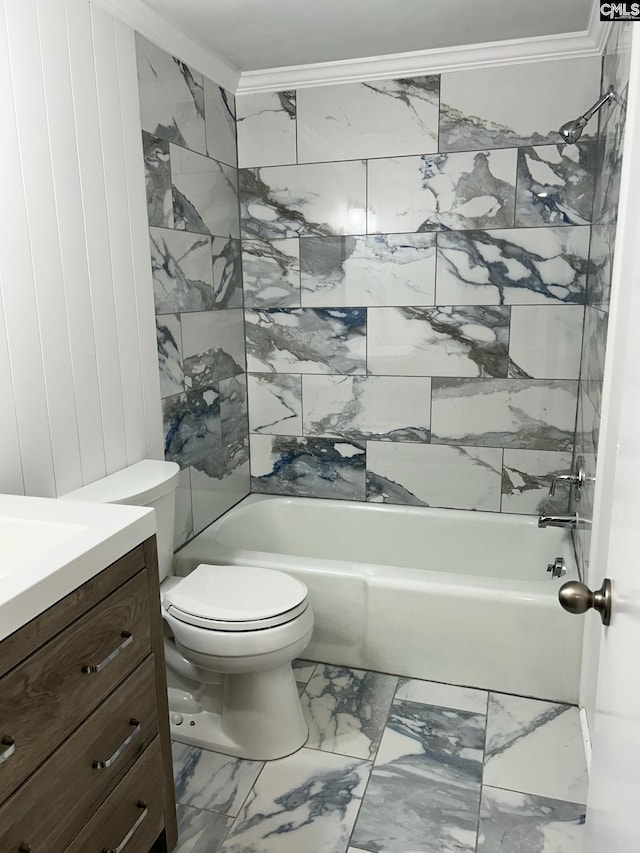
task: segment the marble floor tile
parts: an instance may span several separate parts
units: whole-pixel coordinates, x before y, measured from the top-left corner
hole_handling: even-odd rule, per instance
[[[288,757],[267,763],[255,786],[240,812],[222,849],[226,853],[317,853],[342,853],[346,849],[369,776],[371,764],[366,761],[309,749],[303,749]]]
[[[218,853],[221,847],[230,826],[233,822],[233,818],[213,812],[180,805],[177,810],[178,824],[178,842],[172,853]]]
[[[408,678],[400,678],[398,684],[394,702],[405,701],[481,714],[486,714],[488,697],[487,691],[434,682]]]
[[[485,719],[483,715],[426,706],[410,702],[394,704],[352,838],[355,848],[390,853],[474,853],[480,794]]]
[[[482,796],[477,853],[583,853],[585,807],[578,804],[517,793],[484,786]]]
[[[376,753],[384,728],[397,683],[397,677],[371,672],[335,666],[319,665],[309,682],[302,700],[303,711],[309,727],[307,746],[330,752],[335,752],[360,758],[373,758]]]
[[[294,675],[297,683],[307,684],[314,672],[317,666],[316,662],[299,659],[293,661],[292,667],[294,671]]]
[[[586,802],[587,779],[578,709],[572,706],[514,696],[491,693],[489,698],[483,782],[490,786],[577,803]]]
[[[179,804],[221,813],[235,817],[264,766],[263,762],[243,760],[207,750],[175,742],[173,748],[174,779],[176,792],[176,800]]]

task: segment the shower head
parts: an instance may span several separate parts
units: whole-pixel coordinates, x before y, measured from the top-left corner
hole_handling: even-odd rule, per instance
[[[582,134],[584,128],[593,115],[606,103],[611,100],[615,100],[615,95],[613,91],[610,91],[604,95],[588,110],[583,114],[577,118],[564,124],[560,127],[559,132],[564,141],[570,144],[576,143]]]

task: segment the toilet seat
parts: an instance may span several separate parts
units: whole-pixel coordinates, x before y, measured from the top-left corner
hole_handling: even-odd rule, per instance
[[[308,608],[307,589],[303,583],[285,573],[265,568],[242,566],[218,566],[202,564],[166,592],[163,601],[165,612],[185,624],[207,630],[237,632],[258,631],[283,625],[297,618]]]

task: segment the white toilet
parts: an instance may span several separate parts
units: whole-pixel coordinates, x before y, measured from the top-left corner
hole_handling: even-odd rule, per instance
[[[245,758],[260,760],[280,758],[303,746],[308,736],[291,664],[309,644],[313,628],[313,616],[304,583],[281,572],[261,568],[201,564],[185,578],[172,577],[175,492],[180,468],[173,462],[145,460],[65,495],[61,498],[154,507],[156,514],[158,551],[172,737],[178,741]]]

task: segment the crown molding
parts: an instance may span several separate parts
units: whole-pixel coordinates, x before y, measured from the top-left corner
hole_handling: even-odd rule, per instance
[[[594,2],[592,6],[591,14],[587,31],[588,36],[591,38],[598,49],[599,53],[603,54],[605,49],[606,44],[613,25],[611,21],[604,22],[600,21],[600,2]]]
[[[176,56],[231,92],[239,95],[372,80],[389,79],[458,70],[472,70],[503,65],[602,55],[612,24],[599,21],[599,4],[594,2],[588,28],[578,32],[524,39],[517,39],[458,47],[434,49],[338,61],[289,66],[242,72],[211,50],[200,45],[140,0],[88,0],[92,4],[105,10],[168,52]]]
[[[522,64],[531,62],[601,55],[609,31],[592,14],[589,30],[566,34],[500,41],[461,47],[434,49],[340,61],[291,66],[262,70],[241,72],[237,91],[239,95],[381,79],[387,79],[450,71],[477,69],[508,64]]]
[[[209,49],[205,48],[197,43],[139,0],[90,0],[91,4],[100,7],[141,34],[159,47],[183,61],[229,91],[234,93],[238,86],[240,71]]]

